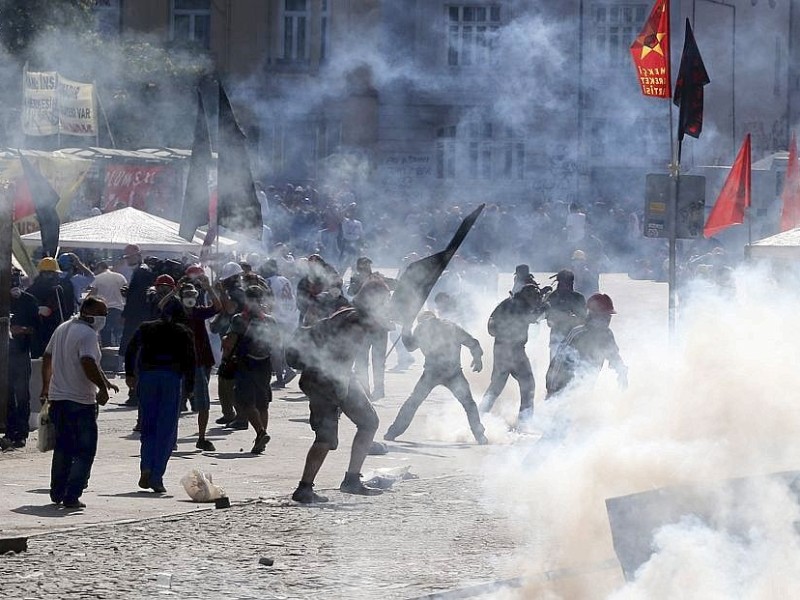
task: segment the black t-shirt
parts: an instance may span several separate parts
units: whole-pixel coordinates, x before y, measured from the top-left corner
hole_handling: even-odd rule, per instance
[[[32,336],[34,335],[39,325],[38,306],[38,302],[36,298],[27,292],[22,292],[18,298],[11,297],[10,309],[11,315],[11,326],[29,327],[33,329],[32,333],[17,336],[12,338],[9,347],[10,352],[14,353],[29,354]]]

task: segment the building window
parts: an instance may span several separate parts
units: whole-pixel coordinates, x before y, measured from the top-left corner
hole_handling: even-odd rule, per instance
[[[172,0],[171,26],[172,40],[179,43],[193,43],[205,48],[210,47],[211,0]]]
[[[284,0],[283,39],[283,58],[288,61],[297,62],[306,62],[309,58],[309,44],[310,0]]]
[[[113,36],[119,34],[120,30],[121,11],[120,10],[120,0],[94,0],[92,8],[94,15],[96,26],[96,30],[100,35],[107,36]]]
[[[630,45],[640,30],[646,18],[647,5],[638,3],[594,3],[591,7],[591,35],[593,55],[602,66],[615,67],[628,66],[630,60],[629,49]]]
[[[496,61],[496,47],[497,35],[500,25],[500,7],[495,5],[468,5],[464,6],[447,6],[448,48],[447,62],[451,66],[493,65]]]
[[[436,171],[438,179],[452,179],[459,178],[475,180],[523,180],[525,176],[525,145],[523,137],[510,128],[497,128],[492,122],[479,120],[464,123],[458,127],[452,126],[437,129],[436,152]]]

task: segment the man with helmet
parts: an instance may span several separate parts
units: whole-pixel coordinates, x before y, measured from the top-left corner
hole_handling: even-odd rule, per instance
[[[32,340],[31,355],[34,359],[42,356],[47,345],[57,327],[71,317],[74,306],[73,294],[67,294],[60,282],[60,271],[57,261],[49,256],[40,260],[37,267],[38,273],[27,292],[36,298],[39,307],[40,325]]]
[[[525,350],[530,325],[539,321],[544,313],[541,290],[534,282],[523,286],[516,294],[504,300],[495,308],[488,321],[488,333],[495,338],[493,368],[490,384],[484,395],[480,408],[482,412],[489,412],[505,386],[509,376],[516,378],[520,388],[520,401],[519,418],[521,422],[532,417],[535,382],[530,363]]]
[[[554,277],[557,284],[556,289],[546,296],[545,300],[547,324],[550,328],[550,359],[552,360],[560,344],[566,336],[574,327],[583,324],[586,316],[586,302],[585,297],[574,289],[574,275],[572,271],[563,268]]]
[[[576,376],[584,374],[597,376],[606,361],[616,371],[619,385],[623,388],[627,386],[627,368],[621,358],[613,333],[609,327],[612,315],[616,313],[611,297],[605,294],[596,293],[587,300],[587,316],[586,323],[572,329],[560,345],[549,365],[546,377],[547,394],[548,398],[561,391],[571,383]]]
[[[155,319],[159,318],[162,309],[167,298],[172,296],[176,290],[176,283],[172,276],[165,274],[158,275],[154,282],[154,286],[148,290],[147,298],[150,309],[150,318]]]

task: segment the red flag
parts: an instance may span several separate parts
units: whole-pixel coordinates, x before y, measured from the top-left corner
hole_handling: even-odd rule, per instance
[[[780,231],[785,231],[800,226],[800,163],[798,163],[796,136],[793,131],[789,151],[789,156],[782,195],[782,209],[780,225]]]
[[[657,0],[639,35],[631,45],[630,50],[640,83],[642,92],[645,96],[649,96],[667,99],[671,98],[670,51],[670,21],[669,0]]]
[[[744,223],[745,209],[751,206],[751,143],[750,134],[748,133],[729,174],[704,227],[704,236],[708,238],[733,225]]]

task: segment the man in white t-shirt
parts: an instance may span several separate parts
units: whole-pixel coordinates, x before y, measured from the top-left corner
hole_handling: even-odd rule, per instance
[[[297,326],[298,318],[298,312],[292,284],[288,279],[280,274],[277,259],[267,259],[262,267],[262,274],[267,281],[273,295],[272,315],[277,322],[280,338],[277,347],[273,348],[271,365],[274,370],[276,379],[271,386],[275,389],[283,389],[296,376],[296,372],[285,363],[285,343]]]
[[[585,237],[586,227],[586,216],[577,203],[574,202],[569,205],[569,212],[566,219],[565,230],[567,241],[571,246],[576,246]]]
[[[97,423],[98,405],[105,405],[109,398],[108,390],[119,391],[117,387],[109,382],[100,369],[101,354],[97,334],[104,326],[108,310],[104,302],[95,298],[87,298],[81,306],[79,315],[59,325],[50,340],[43,355],[42,374],[43,383],[42,402],[49,401],[49,413],[55,427],[55,443],[51,471],[50,497],[53,502],[74,509],[86,507],[79,499],[88,482],[97,448],[98,436]]]
[[[101,347],[118,346],[122,331],[122,312],[126,302],[121,290],[128,284],[126,278],[121,274],[112,270],[104,260],[97,263],[95,279],[90,288],[90,295],[104,300],[108,309],[108,314],[105,326],[100,333]]]
[[[345,210],[345,215],[340,226],[340,237],[339,241],[340,253],[340,270],[343,276],[349,266],[350,268],[356,259],[361,253],[363,244],[364,231],[362,222],[356,218],[357,204],[352,202]]]

